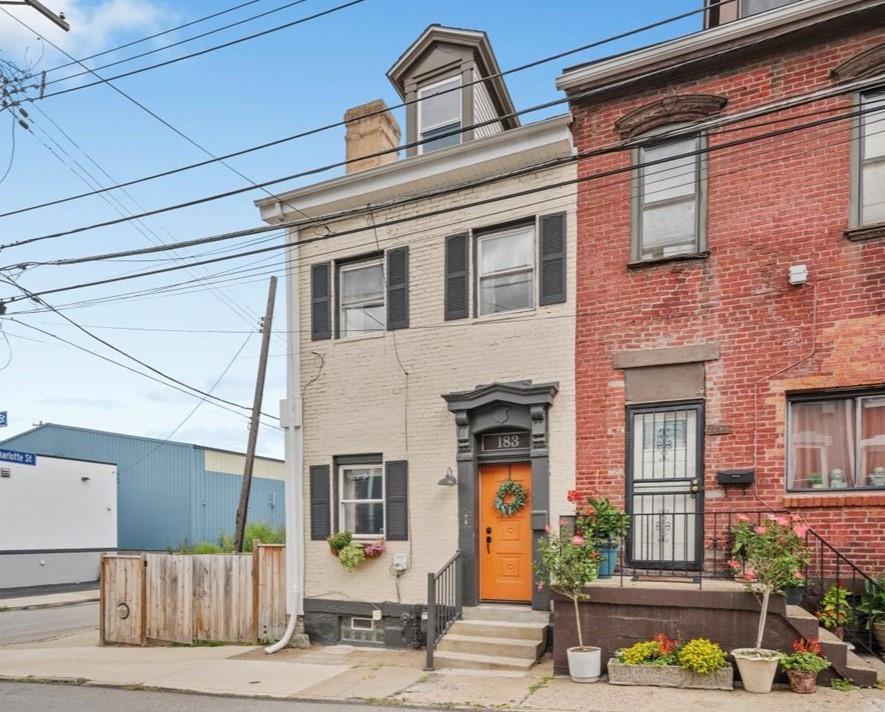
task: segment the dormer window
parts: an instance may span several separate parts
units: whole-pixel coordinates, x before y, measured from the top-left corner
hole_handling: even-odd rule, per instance
[[[418,147],[418,153],[426,153],[459,144],[462,140],[459,131],[461,127],[462,105],[460,86],[461,80],[459,75],[418,89],[418,140],[422,142]]]

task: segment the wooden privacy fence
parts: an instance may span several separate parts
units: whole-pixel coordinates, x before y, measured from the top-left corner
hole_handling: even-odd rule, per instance
[[[103,555],[101,567],[100,617],[102,644],[120,644],[141,645],[166,642],[189,644],[206,641],[241,643],[276,642],[286,629],[284,546],[255,543],[253,554],[222,554],[200,555],[167,554]]]

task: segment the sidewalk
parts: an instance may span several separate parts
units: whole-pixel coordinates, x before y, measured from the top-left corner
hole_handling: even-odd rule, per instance
[[[812,699],[779,688],[768,695],[752,695],[743,691],[723,692],[611,686],[607,684],[577,685],[566,678],[552,677],[552,662],[545,660],[528,672],[451,671],[423,672],[423,651],[398,651],[345,646],[315,647],[308,651],[286,650],[270,657],[260,648],[246,646],[125,648],[98,646],[98,635],[93,630],[44,643],[12,645],[0,648],[0,678],[66,681],[97,685],[160,689],[228,695],[346,701],[454,708],[486,708],[573,712],[658,712],[662,709],[702,710],[709,712],[806,712],[810,701],[815,709],[826,711],[885,712],[885,690],[860,690],[844,693],[822,687]]]
[[[97,587],[93,589],[59,593],[26,596],[0,599],[0,610],[17,610],[45,608],[79,604],[89,602],[99,602],[99,591]]]

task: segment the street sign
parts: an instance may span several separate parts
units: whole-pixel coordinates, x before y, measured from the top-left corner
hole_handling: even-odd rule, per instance
[[[35,466],[37,459],[37,454],[5,449],[0,449],[0,462],[9,462],[17,464],[28,465]]]
[[[5,411],[0,411],[0,427],[6,427],[8,423],[7,412]]]

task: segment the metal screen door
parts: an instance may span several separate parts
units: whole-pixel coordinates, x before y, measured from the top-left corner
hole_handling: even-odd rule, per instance
[[[632,407],[628,409],[627,507],[632,519],[628,547],[630,563],[635,566],[664,569],[698,569],[701,563],[703,534],[703,406],[699,404],[659,407]]]

